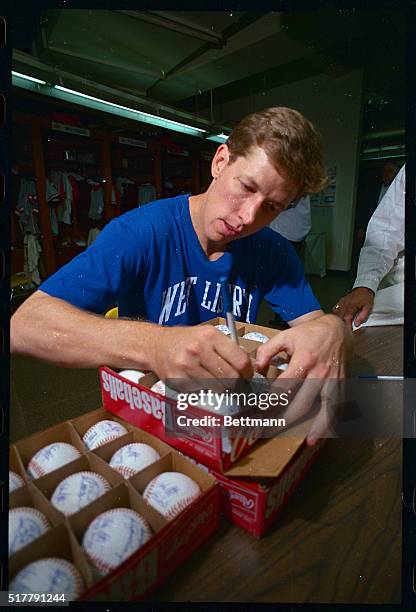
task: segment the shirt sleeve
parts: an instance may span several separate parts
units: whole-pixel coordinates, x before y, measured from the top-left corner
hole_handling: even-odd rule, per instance
[[[403,166],[377,207],[368,224],[365,241],[360,253],[357,274],[353,287],[367,287],[376,293],[380,283],[386,274],[391,270],[398,255],[404,248],[404,219],[405,197],[405,167]]]
[[[103,313],[117,302],[119,298],[133,290],[145,273],[148,255],[148,244],[152,230],[149,223],[144,219],[139,223],[134,223],[136,210],[112,221],[104,227],[93,243],[83,252],[73,259],[45,281],[39,288],[50,296],[62,299],[82,309],[99,314]]]
[[[273,311],[279,314],[284,321],[289,322],[312,311],[320,310],[321,307],[304,275],[303,266],[292,245],[284,238],[272,231],[274,235],[271,244],[268,269],[272,270],[269,280],[269,287],[264,296]]]

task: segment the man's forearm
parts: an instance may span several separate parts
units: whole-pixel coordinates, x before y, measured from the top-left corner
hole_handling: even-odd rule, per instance
[[[56,299],[38,291],[24,302],[11,319],[11,351],[39,358],[64,367],[88,367],[93,368],[105,365],[120,368],[152,369],[153,353],[156,349],[157,335],[161,330],[160,326],[151,323],[107,318],[80,310],[62,300]]]

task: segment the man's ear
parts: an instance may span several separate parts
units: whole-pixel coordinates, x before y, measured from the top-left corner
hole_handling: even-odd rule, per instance
[[[211,169],[212,176],[215,180],[224,168],[228,165],[230,156],[229,150],[227,144],[223,143],[218,148],[212,160]]]

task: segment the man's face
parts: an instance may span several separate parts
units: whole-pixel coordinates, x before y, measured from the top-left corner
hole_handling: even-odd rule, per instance
[[[291,182],[278,172],[270,162],[264,150],[259,147],[253,147],[245,157],[238,157],[233,163],[229,164],[229,151],[227,145],[221,145],[216,152],[212,164],[212,172],[214,180],[208,190],[205,206],[204,225],[204,233],[209,241],[222,245],[254,233],[268,224],[298,196],[298,186]]]

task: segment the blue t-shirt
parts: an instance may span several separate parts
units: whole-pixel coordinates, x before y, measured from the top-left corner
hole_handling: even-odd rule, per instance
[[[224,274],[228,276],[233,303],[234,314],[237,320],[255,323],[260,302],[264,298],[286,322],[321,308],[303,274],[302,265],[293,248],[287,240],[269,228],[265,228],[250,236],[233,241],[228,246],[228,251],[215,261],[210,261],[201,246],[191,221],[188,195],[180,196],[156,201],[124,214],[108,223],[91,246],[60,269],[40,286],[41,290],[54,297],[60,298],[80,308],[96,313],[102,313],[117,303],[120,317],[137,317],[165,325],[192,325],[223,315],[219,278]]]

